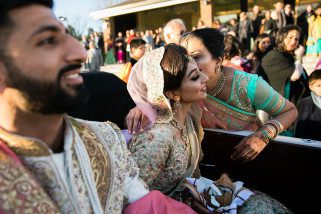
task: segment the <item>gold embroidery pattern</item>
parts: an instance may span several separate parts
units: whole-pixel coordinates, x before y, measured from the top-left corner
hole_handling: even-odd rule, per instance
[[[72,202],[71,195],[69,195],[67,190],[60,177],[58,173],[54,171],[55,167],[50,157],[43,157],[42,160],[36,159],[29,157],[23,157],[23,162],[31,173],[32,173],[37,180],[56,203],[57,205],[63,213],[73,213],[77,210]]]
[[[279,111],[282,105],[284,105],[285,101],[286,101],[284,97],[280,95],[279,94],[278,101],[278,102],[275,107],[271,109],[268,113],[272,114],[270,115],[275,115],[275,113]]]
[[[17,155],[22,156],[34,156],[32,157],[46,156],[50,155],[50,152],[46,144],[35,139],[20,136],[9,133],[6,131],[0,128],[0,138],[4,140],[10,149],[14,151]]]
[[[18,165],[12,161],[11,162],[9,158],[5,158],[5,154],[0,151],[1,160],[0,169],[0,213],[44,213],[49,214],[60,213],[53,201],[49,198],[45,191],[41,188],[23,167]],[[7,161],[2,161],[4,157]]]
[[[221,111],[219,111],[216,113],[214,114],[221,119],[223,119],[229,116],[229,115],[233,115],[233,117],[234,117],[241,120],[245,122],[257,122],[257,116],[246,115],[229,108],[215,101],[210,98],[207,97],[206,100],[207,101],[211,104],[213,105]],[[204,102],[205,104],[207,103],[205,102]]]
[[[133,160],[129,158],[130,154],[127,148],[125,140],[119,128],[115,125],[111,123],[91,123],[92,129],[95,131],[96,135],[105,147],[107,153],[109,153],[113,158],[111,163],[113,172],[110,176],[110,180],[113,182],[110,189],[105,206],[106,207],[105,212],[108,213],[121,213],[123,207],[124,195],[124,188],[126,175],[133,175],[138,174],[139,170],[136,164]]]
[[[255,110],[252,105],[249,98],[248,99],[247,88],[250,77],[246,76],[238,75],[236,75],[234,82],[235,83],[234,88],[233,95],[233,99],[230,103],[230,105],[234,106],[240,109],[244,110],[248,112],[255,112]]]
[[[74,120],[73,123],[78,130],[78,133],[83,142],[89,156],[90,161],[95,182],[97,190],[102,206],[103,208],[105,205],[104,203],[107,199],[107,195],[109,191],[110,185],[111,169],[110,160],[103,146],[100,141],[97,137],[94,131],[92,131],[91,127],[87,126],[84,124],[78,123]]]

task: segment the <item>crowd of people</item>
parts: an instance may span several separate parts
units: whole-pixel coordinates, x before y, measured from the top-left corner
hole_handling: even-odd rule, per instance
[[[286,13],[276,14],[283,20],[274,35],[267,32],[258,32],[253,50],[247,54],[241,49],[248,47],[248,30],[252,25],[243,13],[240,18],[241,30],[235,35],[218,28],[207,28],[200,19],[197,29],[187,33],[183,20],[171,19],[159,33],[163,30],[163,38],[155,39],[149,30],[139,37],[131,29],[126,40],[118,33],[115,52],[118,63],[127,62],[121,74],[121,79],[104,72],[94,72],[80,73],[83,62],[92,71],[99,71],[99,67],[109,56],[104,50],[102,37],[97,33],[92,34],[89,41],[84,37],[82,44],[66,32],[65,28],[53,14],[53,0],[18,0],[12,1],[0,0],[0,213],[133,213],[172,213],[176,214],[213,213],[236,213],[292,213],[289,209],[280,202],[262,192],[244,187],[242,182],[232,182],[225,173],[215,181],[202,177],[199,167],[202,157],[201,143],[204,136],[203,128],[220,128],[230,130],[248,130],[253,132],[239,143],[231,155],[232,160],[253,161],[277,135],[286,133],[306,138],[306,127],[314,126],[309,137],[320,138],[321,104],[321,70],[316,68],[309,76],[302,67],[302,57],[305,52],[304,45],[299,45],[303,30],[292,23],[284,24],[285,20],[291,20]],[[319,20],[317,14],[314,20]]]
[[[260,34],[268,34],[272,40],[273,44],[277,31],[281,28],[287,25],[293,25],[295,22],[293,9],[290,4],[283,5],[281,2],[277,2],[273,11],[269,10],[261,11],[259,5],[255,5],[250,13],[242,12],[239,15],[239,19],[232,18],[226,23],[222,24],[219,19],[213,21],[212,26],[206,26],[200,18],[196,27],[192,27],[192,30],[208,27],[212,27],[219,30],[223,33],[232,35],[238,39],[242,48],[241,55],[247,56],[254,48],[252,44]],[[169,34],[168,29],[164,29],[160,27],[154,30],[149,29],[143,31],[131,29],[126,31],[124,36],[122,32],[118,32],[117,37],[113,38],[110,34],[106,36],[104,45],[102,36],[95,32],[91,34],[88,39],[83,35],[82,42],[89,50],[89,42],[93,41],[96,47],[101,50],[104,60],[100,64],[107,64],[124,63],[130,61],[130,43],[133,38],[140,38],[145,41],[146,50],[152,50],[159,47],[164,46],[166,34]],[[300,44],[306,49],[305,54],[313,56],[321,56],[321,20],[321,9],[318,5],[314,10],[312,5],[307,5],[306,10],[299,15],[296,21],[297,25],[301,28]],[[182,21],[176,18],[175,22],[180,22]]]

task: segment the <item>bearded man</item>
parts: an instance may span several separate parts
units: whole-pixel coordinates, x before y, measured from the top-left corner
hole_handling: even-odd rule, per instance
[[[79,74],[81,65],[86,59],[86,52],[75,38],[67,34],[63,24],[59,22],[52,13],[53,0],[0,0],[0,136],[0,213],[122,213],[125,204],[130,203],[134,204],[143,199],[146,206],[155,195],[147,189],[145,183],[138,179],[139,170],[131,158],[121,132],[117,126],[111,123],[91,122],[68,117],[65,112],[78,108],[85,104],[88,98],[88,93]],[[156,193],[162,207],[161,201],[172,201],[164,196]],[[184,210],[185,205],[178,204]]]

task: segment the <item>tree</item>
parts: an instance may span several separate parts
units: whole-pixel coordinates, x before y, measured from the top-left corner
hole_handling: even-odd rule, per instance
[[[91,27],[89,27],[87,31],[87,35],[89,36],[89,35],[94,33],[94,29]]]
[[[82,34],[80,31],[75,29],[72,25],[68,24],[67,29],[69,34],[78,39],[79,40],[81,40]]]

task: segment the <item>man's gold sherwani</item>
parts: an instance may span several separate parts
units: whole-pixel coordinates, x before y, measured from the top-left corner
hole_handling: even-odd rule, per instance
[[[37,139],[15,135],[0,128],[0,139],[2,144],[10,150],[0,149],[0,213],[121,213],[125,203],[134,201],[148,193],[144,183],[137,178],[139,170],[131,158],[122,134],[118,127],[111,123],[92,122],[65,117],[64,153],[54,154],[44,141]],[[14,161],[15,154],[21,161]]]

